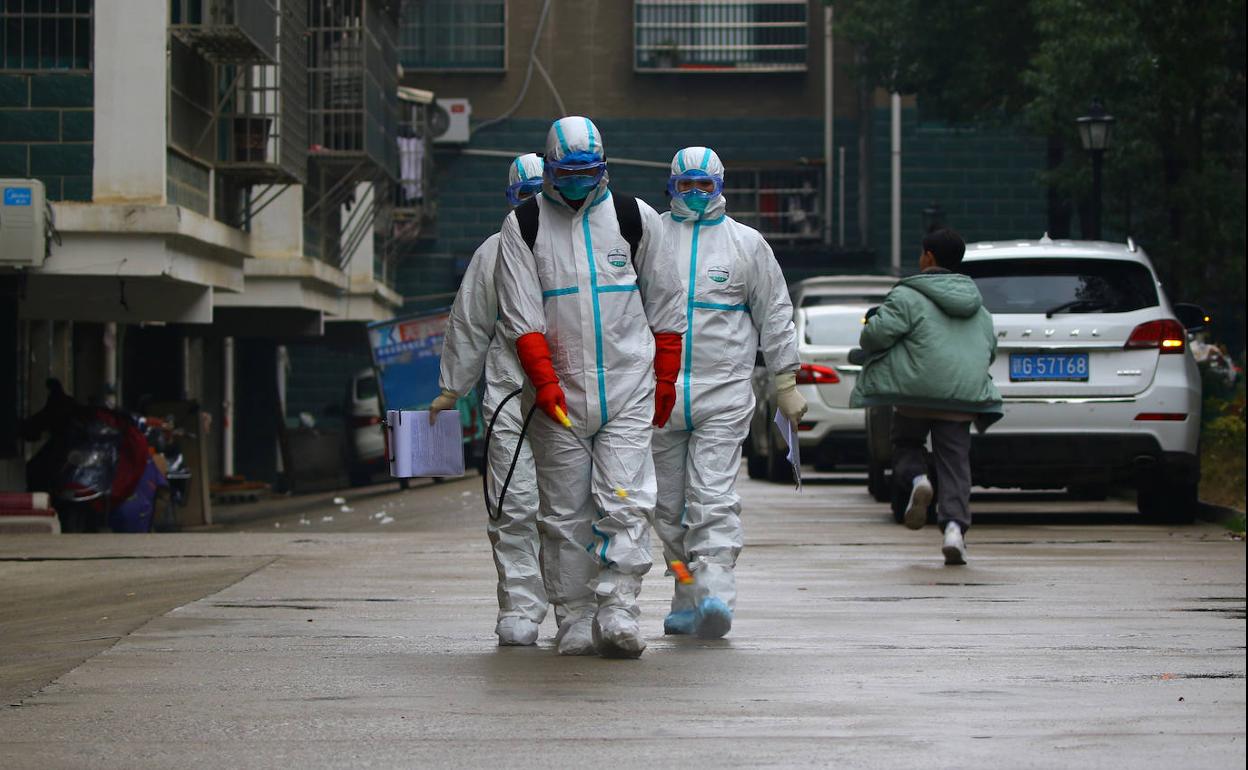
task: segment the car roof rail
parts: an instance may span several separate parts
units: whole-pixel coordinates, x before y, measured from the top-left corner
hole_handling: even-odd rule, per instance
[[[1130,252],[1135,253],[1139,250],[1136,243],[1132,237],[1128,236],[1126,240],[1127,247]]]
[[[1046,231],[1039,240],[1040,244],[1051,244],[1054,242],[1047,231]]]

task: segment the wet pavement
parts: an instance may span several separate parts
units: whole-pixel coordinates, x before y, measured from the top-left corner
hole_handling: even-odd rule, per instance
[[[495,647],[493,568],[484,534],[478,477],[400,492],[391,486],[250,511],[213,532],[171,535],[22,536],[0,539],[0,694],[0,767],[561,767],[571,765],[749,767],[1240,767],[1245,757],[1245,547],[1211,524],[1172,528],[1139,525],[1128,503],[1075,503],[1060,495],[979,495],[967,567],[943,567],[936,528],[913,533],[900,527],[857,484],[830,477],[809,479],[805,491],[743,480],[748,545],[739,565],[740,600],[734,630],[721,642],[661,636],[670,583],[654,570],[641,597],[649,649],[637,662],[555,656],[549,619],[537,649]]]

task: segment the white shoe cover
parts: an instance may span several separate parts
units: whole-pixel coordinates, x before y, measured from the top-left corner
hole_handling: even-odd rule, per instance
[[[530,646],[536,643],[539,633],[539,625],[528,618],[516,616],[508,616],[499,619],[496,628],[499,646]]]
[[[576,656],[593,655],[597,653],[593,635],[593,615],[591,611],[577,615],[570,615],[561,627],[556,637],[557,648],[559,655]]]
[[[616,607],[604,607],[599,610],[594,620],[592,629],[594,641],[601,656],[611,658],[639,658],[646,647],[637,620],[628,610]]]
[[[907,528],[915,530],[922,529],[927,520],[928,511],[934,492],[932,484],[925,473],[914,478],[911,492],[903,518],[904,524]]]

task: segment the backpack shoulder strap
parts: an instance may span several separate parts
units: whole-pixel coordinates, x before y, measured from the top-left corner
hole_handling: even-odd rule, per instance
[[[642,226],[640,212],[636,198],[617,194],[613,192],[612,199],[616,213],[620,233],[628,243],[630,248],[630,259],[635,259],[642,235]]]
[[[516,208],[516,215],[521,235],[531,251],[534,247],[539,229],[539,219],[540,211],[536,197],[532,197]]]

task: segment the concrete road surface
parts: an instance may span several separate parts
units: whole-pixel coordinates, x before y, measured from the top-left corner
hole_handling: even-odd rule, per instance
[[[483,531],[478,478],[401,492],[379,489],[352,496],[345,511],[326,496],[212,533],[144,536],[92,535],[0,538],[0,638],[0,768],[566,767],[1242,767],[1245,757],[1245,547],[1211,524],[1173,529],[1140,525],[1122,503],[1075,504],[1059,496],[979,495],[968,567],[944,568],[934,527],[917,533],[896,526],[859,485],[815,478],[800,496],[789,487],[742,481],[749,544],[740,561],[738,619],[728,639],[715,642],[661,636],[670,583],[655,569],[641,598],[650,647],[637,662],[558,657],[552,652],[553,620],[536,649],[495,647],[493,569]]]

